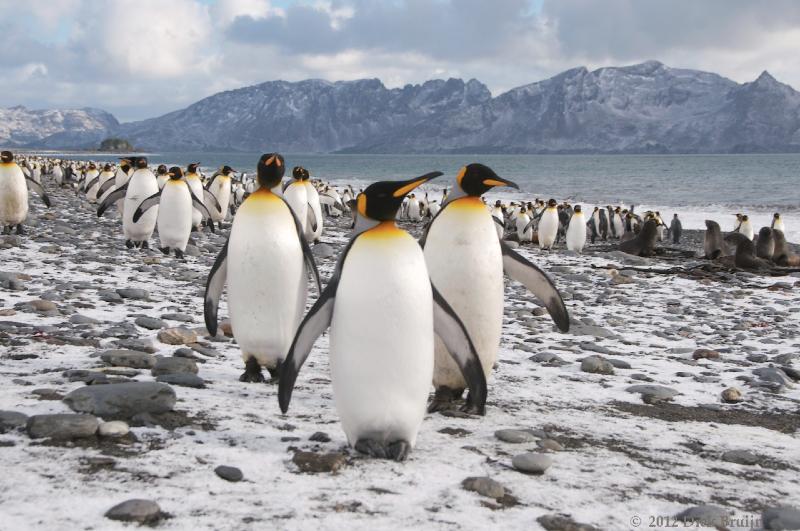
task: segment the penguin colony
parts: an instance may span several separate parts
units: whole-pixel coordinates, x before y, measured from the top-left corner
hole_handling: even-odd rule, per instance
[[[226,286],[232,331],[244,358],[243,382],[265,382],[264,368],[278,385],[279,408],[286,414],[300,371],[318,337],[330,329],[330,368],[336,408],[349,443],[358,451],[371,456],[403,461],[414,447],[425,413],[450,409],[463,402],[462,410],[483,416],[488,392],[487,382],[497,358],[502,327],[504,274],[521,283],[544,305],[559,330],[569,331],[569,313],[556,287],[542,270],[512,249],[512,241],[550,251],[563,240],[567,249],[581,254],[587,240],[617,240],[621,251],[644,256],[654,254],[656,241],[680,242],[682,227],[676,213],[668,227],[657,212],[634,213],[634,208],[597,207],[587,216],[581,206],[553,200],[486,204],[483,194],[500,187],[520,188],[478,162],[462,167],[438,198],[418,188],[444,174],[437,171],[403,181],[377,182],[356,193],[350,186],[339,190],[311,176],[306,168],[294,167],[288,180],[284,156],[270,152],[260,157],[254,179],[224,165],[207,178],[198,164],[152,170],[145,157],[127,156],[115,164],[21,157],[5,150],[0,155],[0,220],[4,231],[22,233],[31,189],[49,206],[41,176],[48,176],[53,185],[71,188],[97,206],[98,217],[113,209],[119,214],[125,247],[146,249],[157,230],[160,250],[182,260],[191,232],[220,230],[230,220],[230,233],[207,278],[204,300],[205,325],[212,336],[217,334],[219,301]],[[776,212],[771,225],[755,232],[747,216],[738,213],[732,232],[724,236],[718,223],[708,220],[704,244],[704,257],[748,269],[800,265],[800,258],[788,250],[782,218]],[[324,288],[310,246],[320,241],[326,217],[351,216],[353,232]],[[397,219],[426,224],[419,242],[396,224]],[[316,298],[305,313],[310,292]],[[431,383],[436,393],[429,401]]]

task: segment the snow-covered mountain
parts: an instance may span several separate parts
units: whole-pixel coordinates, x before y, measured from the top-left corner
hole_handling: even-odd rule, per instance
[[[297,82],[273,81],[213,95],[185,108],[156,118],[118,125],[112,115],[89,108],[75,111],[28,111],[23,108],[0,110],[0,144],[57,147],[94,147],[103,136],[113,135],[127,139],[138,148],[164,151],[219,150],[306,152],[427,153],[481,152],[486,153],[704,153],[800,151],[800,94],[765,72],[752,83],[740,84],[713,73],[673,68],[653,60],[637,65],[589,70],[580,66],[546,80],[519,87],[494,97],[480,81],[455,79],[427,81],[422,84],[389,89],[376,79],[332,82],[311,80]]]
[[[28,146],[62,148],[76,148],[97,144],[112,130],[118,127],[119,123],[114,116],[105,111],[93,108],[41,110],[30,110],[20,105],[9,108],[0,108],[0,145],[11,147],[24,147]]]

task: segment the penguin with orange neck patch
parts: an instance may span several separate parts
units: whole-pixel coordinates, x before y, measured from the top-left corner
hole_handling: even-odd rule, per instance
[[[15,162],[13,152],[3,150],[0,154],[0,223],[4,234],[9,234],[12,228],[16,228],[17,234],[24,234],[22,223],[26,219],[29,207],[28,202],[28,186],[36,191],[41,197],[46,206],[50,207],[50,202],[41,185],[31,178],[25,175],[19,165]]]
[[[487,380],[498,355],[502,325],[504,297],[503,273],[521,283],[543,302],[559,329],[566,332],[569,327],[569,317],[561,296],[549,278],[542,270],[514,251],[498,235],[495,226],[498,222],[484,206],[481,200],[481,195],[495,187],[508,186],[519,189],[516,184],[500,177],[484,164],[473,163],[462,168],[456,178],[456,184],[442,209],[429,226],[421,242],[432,283],[451,304],[454,310],[461,318],[477,350]],[[436,339],[436,363],[433,378],[436,394],[428,411],[446,409],[462,395],[466,383],[457,367],[453,364],[446,344]]]
[[[281,370],[279,382],[279,403],[283,413],[287,410],[298,373],[318,336],[330,327],[330,364],[335,403],[348,441],[358,451],[374,457],[403,461],[414,446],[425,411],[434,365],[434,334],[443,340],[470,389],[471,409],[482,414],[485,406],[486,382],[476,350],[461,320],[430,280],[421,248],[411,235],[397,227],[395,218],[405,196],[416,187],[442,174],[435,172],[405,181],[373,183],[356,200],[357,218],[354,233],[338,262],[335,271],[324,292],[303,320]]]
[[[233,334],[240,346],[245,364],[245,371],[239,379],[245,382],[264,382],[261,366],[267,368],[273,378],[278,375],[277,369],[289,349],[306,305],[308,276],[312,275],[320,292],[319,274],[310,249],[303,235],[302,225],[285,200],[271,191],[282,179],[285,169],[283,157],[276,153],[268,153],[260,158],[257,168],[257,176],[260,188],[245,199],[233,220],[229,238],[217,258],[209,274],[206,288],[204,312],[206,326],[211,335],[216,335],[218,304],[224,285],[228,286],[228,308]]]

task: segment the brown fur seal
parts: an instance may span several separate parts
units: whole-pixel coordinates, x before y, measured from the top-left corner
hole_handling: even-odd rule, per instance
[[[775,246],[775,242],[772,229],[768,227],[762,227],[759,232],[756,242],[756,256],[766,260],[772,260]]]
[[[752,241],[747,237],[740,233],[732,233],[725,236],[725,241],[736,245],[736,250],[734,260],[734,264],[738,267],[744,269],[763,269],[772,267],[768,262],[755,256],[755,247]]]
[[[658,235],[658,224],[655,220],[651,219],[644,223],[643,228],[635,238],[620,243],[619,249],[625,253],[640,256],[652,256],[654,253],[656,240]]]
[[[704,244],[705,258],[711,260],[717,259],[726,254],[720,226],[717,222],[710,220],[704,220],[707,228],[704,239]]]

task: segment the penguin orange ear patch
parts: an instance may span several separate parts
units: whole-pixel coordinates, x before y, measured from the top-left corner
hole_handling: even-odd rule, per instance
[[[265,164],[268,166],[272,164],[276,159],[276,156],[274,155],[272,156],[266,160]]]
[[[358,213],[365,217],[366,217],[367,201],[367,197],[364,193],[360,193],[358,197],[357,202],[357,207]]]
[[[461,182],[467,170],[467,167],[465,166],[461,168],[456,176],[457,181],[460,186]]]

